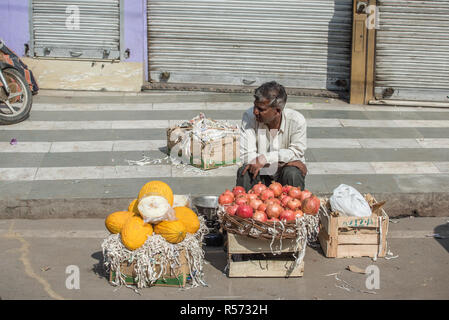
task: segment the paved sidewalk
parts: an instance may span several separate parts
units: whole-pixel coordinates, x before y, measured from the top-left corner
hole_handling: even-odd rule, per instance
[[[150,180],[160,179],[169,183],[177,194],[217,194],[235,185],[236,166],[215,169],[198,175],[175,168],[165,160],[158,164],[143,166],[132,165],[129,161],[142,160],[144,156],[156,159],[166,158],[166,128],[174,123],[192,118],[203,111],[210,118],[239,123],[244,110],[251,107],[253,98],[248,94],[227,94],[192,92],[155,91],[138,94],[126,94],[46,92],[36,96],[30,119],[18,124],[0,127],[0,218],[101,218],[113,211],[125,209],[144,183]],[[449,216],[449,109],[350,105],[342,101],[324,98],[289,96],[287,107],[298,110],[306,117],[308,124],[308,148],[306,155],[309,172],[306,181],[307,188],[318,195],[328,195],[341,183],[349,184],[363,193],[370,192],[379,200],[387,200],[386,208],[388,215]],[[16,139],[17,144],[11,144],[12,139]]]
[[[391,259],[379,258],[375,261],[369,258],[336,259],[326,258],[320,248],[307,247],[306,251],[304,276],[300,278],[249,278],[229,278],[223,272],[227,263],[226,255],[222,247],[204,247],[205,252],[204,279],[209,286],[181,290],[177,288],[155,287],[140,290],[140,295],[125,287],[115,288],[108,283],[107,275],[99,266],[103,259],[101,243],[108,234],[104,226],[104,219],[76,219],[0,220],[0,259],[1,263],[0,284],[0,298],[4,300],[15,299],[68,299],[99,300],[124,299],[141,300],[232,300],[319,299],[361,300],[372,299],[449,299],[449,222],[447,217],[430,218],[401,218],[390,224],[387,241]],[[346,269],[350,264],[363,270],[372,265],[379,267],[379,289],[366,288],[367,275],[352,272]],[[66,286],[66,280],[73,272],[73,265],[79,268],[80,289],[71,289]],[[440,238],[435,238],[434,234],[439,234]]]

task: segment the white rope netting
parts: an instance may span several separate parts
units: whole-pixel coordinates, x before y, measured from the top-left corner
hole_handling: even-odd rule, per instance
[[[104,240],[101,246],[103,251],[103,264],[107,272],[115,272],[115,279],[111,279],[111,283],[116,286],[124,286],[134,289],[132,286],[126,283],[126,276],[121,269],[122,262],[134,263],[135,279],[137,288],[149,287],[159,279],[163,279],[165,275],[177,277],[178,275],[172,272],[181,267],[180,256],[184,252],[189,270],[189,275],[191,279],[191,287],[207,286],[204,277],[203,267],[204,263],[204,251],[202,247],[204,236],[209,232],[203,216],[199,216],[200,222],[200,229],[194,234],[187,233],[185,239],[181,242],[176,244],[172,244],[166,241],[162,236],[155,234],[149,237],[145,243],[139,248],[133,251],[126,248],[122,243],[120,238],[120,234],[111,234]]]
[[[219,140],[228,136],[238,136],[238,127],[225,120],[215,120],[207,118],[204,113],[201,113],[191,120],[178,124],[173,128],[181,128],[184,130],[178,133],[172,138],[177,141],[175,151],[172,150],[168,156],[161,158],[153,158],[143,155],[142,160],[126,160],[130,166],[132,165],[141,166],[161,164],[169,164],[176,168],[181,170],[186,174],[190,174],[207,176],[217,174],[211,173],[200,168],[194,166],[190,163],[191,159],[191,148],[192,140],[203,147],[209,142]],[[178,156],[178,151],[182,151],[181,156]]]

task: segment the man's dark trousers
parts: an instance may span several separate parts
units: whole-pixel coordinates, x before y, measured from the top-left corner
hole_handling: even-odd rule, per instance
[[[246,166],[246,164],[239,168],[237,174],[236,185],[244,187],[247,193],[255,184],[261,182],[267,186],[269,186],[273,181],[277,181],[283,185],[288,185],[301,188],[303,191],[305,187],[305,177],[297,167],[291,166],[284,166],[278,169],[278,172],[274,176],[264,175],[260,175],[260,172],[254,179],[252,174],[247,169],[246,174],[242,176],[242,172]]]

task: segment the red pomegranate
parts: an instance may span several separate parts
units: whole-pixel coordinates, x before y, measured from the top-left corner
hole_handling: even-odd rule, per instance
[[[283,210],[282,206],[279,204],[272,204],[267,206],[266,213],[269,218],[279,218]]]
[[[274,197],[279,197],[282,193],[282,185],[278,182],[274,181],[270,184],[269,189],[273,191],[274,195]]]
[[[273,191],[269,189],[265,189],[260,195],[261,200],[265,201],[269,199],[274,198],[274,193]]]
[[[288,200],[287,207],[292,210],[297,210],[295,209],[301,208],[301,201],[297,199],[291,199],[289,202]]]
[[[235,204],[241,205],[249,203],[248,202],[248,200],[246,196],[241,194],[239,195],[235,198]]]
[[[231,193],[224,193],[220,195],[218,201],[220,205],[227,205],[233,203],[234,199],[234,195]]]
[[[294,221],[295,219],[295,215],[294,211],[290,210],[284,210],[279,217],[280,220],[283,221]]]
[[[290,189],[288,193],[289,196],[296,199],[300,199],[301,193],[301,189],[297,187],[294,187],[290,188]]]
[[[304,214],[302,210],[297,209],[297,210],[294,211],[295,215],[295,218],[297,216],[302,217]]]
[[[246,196],[248,200],[248,202],[250,202],[255,199],[257,199],[260,197],[256,194],[252,193],[248,193],[247,195],[246,193]]]
[[[234,195],[235,196],[239,195],[240,194],[246,194],[246,193],[245,189],[241,186],[235,186],[232,191],[232,192]]]
[[[267,207],[268,206],[264,203],[263,203],[256,209],[259,211],[265,212]]]
[[[309,198],[312,194],[313,193],[308,190],[306,188],[301,194],[300,200],[303,201],[307,198]]]
[[[251,206],[247,205],[239,205],[236,212],[237,216],[244,218],[251,218],[253,215],[253,209]]]
[[[226,206],[226,213],[232,216],[235,215],[237,210],[239,206],[235,204],[233,205]]]
[[[289,185],[285,185],[284,187],[283,185],[282,191],[284,194],[288,194],[290,189],[293,187]]]
[[[284,208],[287,207],[288,202],[292,200],[293,198],[289,196],[285,196],[281,201],[281,203]]]
[[[263,191],[267,189],[266,185],[261,182],[258,183],[252,187],[252,189],[253,193],[258,194],[262,193]]]
[[[264,222],[268,221],[266,220],[268,219],[266,214],[265,213],[265,212],[260,211],[256,211],[253,215],[253,219],[257,221]]]
[[[252,199],[249,203],[250,206],[255,210],[257,210],[260,205],[263,204],[263,201],[259,199]]]
[[[306,214],[312,215],[316,215],[319,211],[320,205],[320,199],[314,195],[311,195],[311,196],[305,199],[304,200],[302,203],[302,211]]]

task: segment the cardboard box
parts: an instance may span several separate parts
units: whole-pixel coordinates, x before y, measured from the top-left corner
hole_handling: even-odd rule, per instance
[[[388,230],[389,220],[388,216],[382,207],[369,193],[365,198],[372,207],[372,215],[368,217],[357,217],[337,215],[330,210],[329,199],[325,204],[321,206],[319,213],[320,217],[320,231],[318,237],[325,256],[331,258],[360,257],[385,257],[387,250],[387,241],[386,241]]]
[[[179,259],[180,265],[174,269],[169,266],[168,267],[169,272],[168,272],[152,284],[148,284],[148,286],[155,286],[178,287],[184,287],[190,278],[189,273],[189,268],[187,260],[185,255],[185,251],[183,250],[180,255]],[[121,271],[125,276],[125,280],[127,284],[133,285],[137,285],[135,268],[135,262],[130,264],[126,261],[121,263]],[[116,276],[116,272],[111,269],[110,276],[110,282],[114,281]],[[155,271],[160,273],[160,267],[156,266]]]
[[[190,146],[190,165],[206,170],[224,166],[234,165],[240,161],[240,145],[239,147],[240,137],[238,131],[234,133],[231,133],[220,139],[212,140],[204,143],[193,137],[191,137]],[[183,136],[188,129],[186,128],[175,127],[167,129],[167,144],[168,154],[170,154],[172,149],[181,142]],[[178,156],[182,157],[182,150],[179,149]]]

